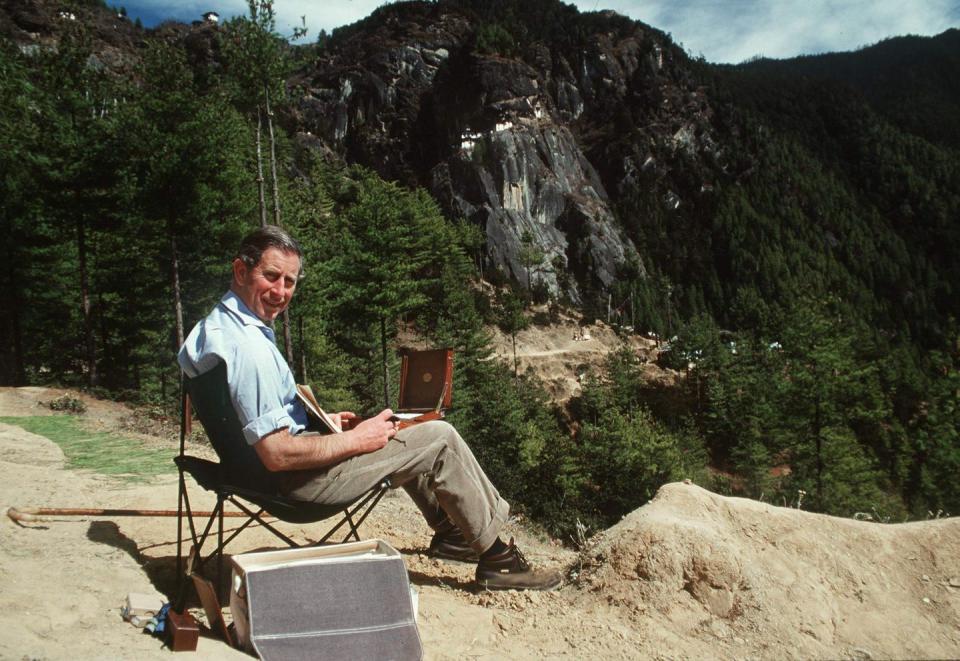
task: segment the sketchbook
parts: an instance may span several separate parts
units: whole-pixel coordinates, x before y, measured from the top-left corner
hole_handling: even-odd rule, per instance
[[[333,433],[340,433],[343,431],[340,425],[321,408],[310,386],[297,384],[297,396],[306,410],[309,418],[320,426],[322,431]]]
[[[453,350],[447,348],[430,350],[401,350],[401,367],[398,406],[394,413],[394,420],[398,421],[401,429],[419,423],[443,418],[446,410],[451,407],[453,384]],[[323,432],[340,433],[343,429],[320,406],[310,386],[297,384],[297,396],[306,410],[311,422]]]

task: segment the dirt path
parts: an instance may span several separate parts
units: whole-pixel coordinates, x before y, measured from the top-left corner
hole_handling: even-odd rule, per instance
[[[628,347],[645,366],[648,380],[672,386],[680,376],[676,373],[656,366],[657,347],[655,341],[638,335],[619,336],[612,328],[599,321],[582,326],[581,319],[572,312],[558,314],[555,322],[548,325],[532,325],[516,334],[516,354],[519,370],[524,373],[529,368],[539,377],[555,402],[564,402],[580,393],[583,377],[591,367],[599,366],[607,355],[623,347]],[[513,365],[513,342],[511,337],[495,328],[492,343],[495,355],[509,365]],[[533,310],[545,313],[546,306],[534,306]]]
[[[420,628],[427,659],[494,658],[959,658],[960,650],[960,519],[885,526],[817,515],[746,500],[718,496],[693,485],[667,484],[655,499],[594,540],[582,566],[574,553],[510,525],[534,563],[579,567],[579,581],[551,594],[485,593],[472,588],[472,566],[431,560],[422,554],[429,532],[403,492],[386,498],[364,527],[365,536],[384,538],[402,551],[412,581],[420,592]],[[170,658],[159,642],[120,620],[119,608],[128,592],[172,592],[174,584],[175,520],[154,518],[65,518],[20,526],[3,516],[0,538],[0,658],[37,659]],[[129,483],[83,471],[67,470],[58,445],[15,426],[0,424],[0,507],[60,506],[174,508],[177,483],[173,472],[146,483]],[[44,389],[0,389],[0,415],[35,415]],[[195,655],[205,659],[250,658],[205,635]],[[271,536],[254,529],[234,541],[233,552],[277,546]],[[119,406],[99,402],[94,423],[104,426],[128,414]],[[287,526],[293,536],[306,541],[314,530]],[[211,505],[195,488],[195,506]]]

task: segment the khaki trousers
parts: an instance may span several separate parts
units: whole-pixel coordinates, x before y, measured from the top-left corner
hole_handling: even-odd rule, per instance
[[[451,522],[462,531],[471,547],[479,553],[487,550],[496,539],[509,514],[509,505],[499,494],[477,462],[471,450],[452,426],[443,421],[431,421],[412,426],[400,431],[382,448],[374,452],[355,456],[323,469],[287,472],[283,475],[281,490],[292,499],[321,503],[337,503],[350,501],[362,495],[385,478],[390,478],[393,487],[403,487],[421,511],[431,529],[441,530]]]

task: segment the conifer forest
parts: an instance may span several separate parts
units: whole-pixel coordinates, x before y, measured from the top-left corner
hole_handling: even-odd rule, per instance
[[[48,39],[32,46],[18,38],[13,4],[0,11],[0,219],[4,235],[0,295],[0,385],[65,385],[179,417],[178,346],[228,288],[231,261],[241,236],[263,223],[283,225],[303,244],[305,276],[287,314],[277,322],[278,343],[300,381],[310,384],[327,409],[373,413],[384,407],[383,337],[388,345],[388,397],[395,399],[400,337],[456,349],[455,404],[449,416],[515,509],[566,540],[579,529],[598,530],[645,503],[664,483],[688,478],[708,489],[843,516],[896,522],[960,512],[960,32],[896,38],[853,52],[720,66],[690,56],[660,31],[611,13],[582,13],[556,0],[449,0],[393,3],[331,34],[278,35],[270,0],[251,0],[249,15],[211,25],[138,27],[101,0],[34,1],[36,15],[53,16]],[[524,160],[484,128],[485,104],[445,68],[466,71],[502,94],[496,121],[521,126],[515,99],[540,96],[538,145],[576,145],[579,171],[600,202],[568,202],[550,235],[517,226],[513,244],[499,243],[494,223],[475,214],[487,177]],[[565,307],[612,324],[621,335],[654,333],[662,340],[658,365],[681,374],[676,388],[653,384],[627,348],[588,369],[580,395],[555,404],[533,374],[492,358],[490,328],[513,334]],[[370,94],[337,126],[317,88],[328,64],[389,49],[439,25],[446,31],[429,93],[408,94],[400,83],[358,76],[353,95]],[[639,64],[604,88],[571,74],[606,40],[631,46]],[[54,8],[69,7],[76,20],[58,20]],[[581,210],[610,209],[599,221]],[[379,111],[391,102],[400,120]],[[525,92],[519,79],[541,81]]]

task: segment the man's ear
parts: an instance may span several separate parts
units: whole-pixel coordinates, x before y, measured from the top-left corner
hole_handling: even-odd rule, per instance
[[[235,258],[232,264],[234,282],[237,284],[243,284],[247,278],[248,267],[243,260],[239,258]]]

